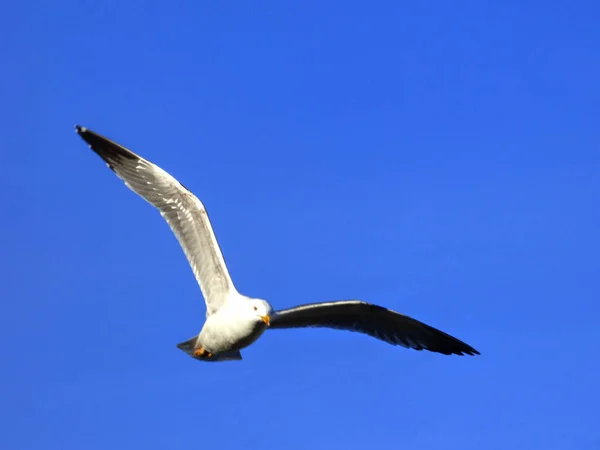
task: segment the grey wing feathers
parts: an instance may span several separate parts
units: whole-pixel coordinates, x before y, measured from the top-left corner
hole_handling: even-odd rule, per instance
[[[277,311],[271,318],[270,329],[298,328],[309,327],[323,327],[364,333],[393,345],[397,345],[418,350],[426,350],[447,355],[454,354],[461,355],[465,354],[469,355],[480,354],[477,350],[457,339],[443,332],[421,322],[383,307],[360,301],[351,300],[301,305],[293,308]]]
[[[86,128],[76,126],[76,131],[106,163],[128,187],[157,208],[170,227],[180,244],[196,277],[206,302],[208,315],[214,312],[222,305],[230,291],[235,290],[204,206],[190,191],[164,170],[122,146]]]

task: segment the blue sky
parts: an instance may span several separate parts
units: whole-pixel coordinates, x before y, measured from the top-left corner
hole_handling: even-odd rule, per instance
[[[599,229],[600,7],[597,2],[371,2],[166,2],[9,2],[0,18],[3,41],[2,99],[3,213],[0,336],[4,345],[0,387],[1,449],[207,448],[250,449],[597,449],[600,444],[598,424],[600,249]],[[328,330],[271,331],[245,352],[242,363],[202,364],[188,357],[174,346],[199,331],[205,310],[201,296],[181,249],[158,213],[121,183],[74,133],[77,122],[128,146],[163,167],[196,193],[206,204],[234,281],[243,293],[268,299],[277,309],[314,301],[359,298],[401,311],[463,339],[483,353],[480,357],[452,357],[397,348],[360,335]]]

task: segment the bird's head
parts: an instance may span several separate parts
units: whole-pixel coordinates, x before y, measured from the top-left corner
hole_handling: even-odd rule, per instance
[[[268,326],[270,325],[270,321],[273,310],[271,306],[266,300],[258,299],[249,299],[249,306],[252,314],[259,320],[263,322]]]

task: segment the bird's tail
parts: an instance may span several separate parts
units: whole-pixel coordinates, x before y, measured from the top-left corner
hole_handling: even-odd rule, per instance
[[[231,361],[235,361],[242,360],[242,356],[240,351],[223,352],[215,355],[210,358],[195,357],[194,352],[197,341],[198,335],[197,335],[189,339],[178,344],[177,343],[177,347],[195,359],[210,362]]]

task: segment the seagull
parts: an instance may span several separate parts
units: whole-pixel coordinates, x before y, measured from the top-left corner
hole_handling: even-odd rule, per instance
[[[178,348],[197,360],[212,362],[242,360],[241,350],[251,345],[268,329],[285,329],[319,327],[362,333],[390,344],[420,351],[425,350],[446,355],[480,355],[477,350],[454,337],[417,320],[381,306],[358,300],[346,300],[307,304],[275,311],[269,302],[263,299],[249,297],[239,293],[233,283],[204,205],[191,191],[163,169],[121,145],[97,133],[79,125],[75,125],[76,132],[119,178],[123,180],[126,186],[154,206],[165,220],[176,237],[192,269],[206,303],[206,317],[199,334],[178,344]]]

